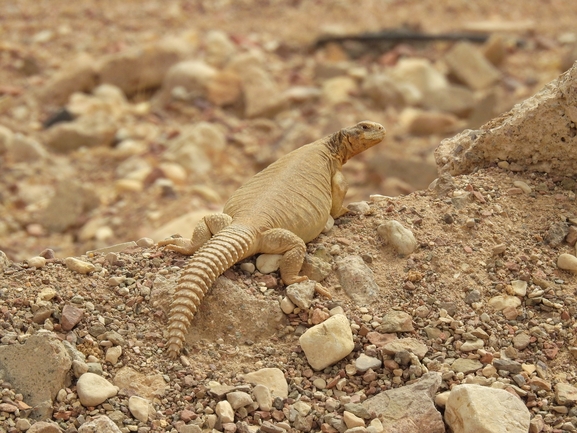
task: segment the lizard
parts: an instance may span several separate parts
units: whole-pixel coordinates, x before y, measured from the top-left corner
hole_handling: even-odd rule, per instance
[[[330,217],[337,218],[349,211],[342,203],[349,187],[340,168],[352,157],[381,142],[386,134],[385,128],[378,123],[363,121],[353,126],[342,129],[321,139],[302,146],[283,156],[250,179],[235,192],[224,205],[223,212],[205,216],[195,228],[191,239],[173,238],[158,242],[159,246],[186,255],[192,256],[180,275],[168,317],[168,334],[167,351],[170,358],[175,359],[183,348],[185,337],[195,313],[207,291],[221,274],[236,263],[257,253],[283,254],[279,266],[281,279],[285,285],[305,281],[309,277],[299,275],[305,256],[306,244],[318,236],[322,231]]]

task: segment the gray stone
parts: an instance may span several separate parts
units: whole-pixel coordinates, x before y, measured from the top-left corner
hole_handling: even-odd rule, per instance
[[[445,60],[449,68],[451,73],[473,90],[481,90],[487,88],[498,80],[501,75],[500,71],[493,66],[473,44],[464,41],[456,44],[453,47],[445,56]]]
[[[549,84],[541,91],[476,131],[466,130],[452,138],[443,140],[435,151],[435,158],[441,172],[448,172],[453,175],[464,174],[495,163],[495,161],[505,161],[516,164],[523,170],[545,171],[560,176],[572,176],[575,170],[573,162],[577,159],[577,136],[572,132],[577,121],[577,95],[574,91],[577,81],[577,64],[571,69]]]
[[[441,415],[436,409],[434,403],[434,396],[441,383],[441,375],[437,373],[426,373],[423,377],[414,383],[403,387],[388,390],[366,400],[363,405],[370,413],[374,412],[381,421],[385,431],[399,433],[419,433],[423,432],[432,433],[445,433],[445,427]]]
[[[314,295],[316,282],[309,280],[289,285],[286,290],[287,295],[290,300],[297,306],[302,309],[307,310],[311,305]]]
[[[338,314],[323,322],[310,328],[299,338],[299,342],[311,367],[316,370],[321,370],[346,357],[354,348],[352,333],[348,319],[344,315]]]
[[[454,433],[528,433],[530,422],[530,413],[521,399],[504,390],[472,384],[456,385],[451,391],[445,407],[445,420]]]
[[[379,287],[375,281],[373,273],[360,256],[353,255],[342,258],[336,262],[337,267],[336,272],[340,283],[344,291],[353,301],[359,305],[367,305],[373,302],[377,297],[380,291]]]
[[[332,268],[331,264],[321,258],[307,254],[304,261],[303,265],[301,269],[301,275],[307,276],[311,280],[318,282],[323,281],[332,272]]]
[[[504,370],[514,374],[520,373],[522,370],[522,366],[519,362],[506,359],[499,358],[495,358],[493,361],[493,366],[498,370]]]
[[[368,356],[363,353],[355,360],[355,366],[358,372],[363,373],[370,369],[376,369],[382,367],[382,361],[377,358]]]

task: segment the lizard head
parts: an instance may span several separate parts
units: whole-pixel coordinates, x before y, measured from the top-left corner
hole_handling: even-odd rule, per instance
[[[351,127],[342,129],[339,133],[340,137],[340,152],[344,163],[352,157],[381,142],[385,136],[386,130],[381,124],[368,121],[363,121]]]

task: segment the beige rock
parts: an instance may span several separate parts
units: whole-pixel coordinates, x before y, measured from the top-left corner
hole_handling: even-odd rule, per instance
[[[232,407],[228,401],[224,400],[216,403],[215,411],[220,420],[221,423],[230,423],[234,422],[234,411]]]
[[[455,129],[457,124],[458,120],[453,114],[434,111],[426,111],[414,108],[408,108],[403,111],[399,117],[399,122],[408,133],[415,135],[425,135],[445,133]]]
[[[517,164],[521,170],[532,170],[553,173],[557,176],[571,176],[575,171],[573,161],[577,160],[577,137],[570,132],[577,121],[577,94],[573,91],[577,82],[577,64],[571,69],[549,84],[536,95],[517,105],[511,110],[475,131],[466,130],[452,138],[443,140],[435,152],[435,158],[441,172],[447,172],[453,175],[464,174],[499,161],[506,161]]]
[[[445,76],[433,66],[428,59],[413,57],[415,58],[404,58],[400,60],[390,72],[391,77],[397,82],[402,83],[409,84],[415,87],[419,92],[421,96],[429,92],[448,87],[448,82]]]
[[[288,385],[283,372],[277,368],[264,368],[254,372],[248,373],[244,375],[244,380],[253,384],[266,386],[270,391],[273,397],[287,398],[288,394]]]
[[[365,427],[365,421],[361,418],[357,416],[352,413],[345,410],[343,413],[343,420],[348,428],[350,429],[356,427]]]
[[[39,421],[34,423],[31,427],[27,429],[27,433],[63,433],[59,426],[55,423],[50,421]]]
[[[69,152],[84,147],[109,146],[113,143],[116,129],[114,122],[107,114],[101,113],[95,113],[94,115],[81,117],[72,122],[59,123],[48,129],[44,136],[44,140],[47,147],[58,152]]]
[[[253,389],[253,394],[259,406],[260,410],[266,411],[270,411],[272,408],[272,401],[273,403],[272,395],[268,387],[258,384]]]
[[[412,322],[412,318],[409,314],[402,311],[397,310],[393,310],[383,315],[382,321],[377,330],[382,333],[409,332],[415,331]]]
[[[101,433],[121,433],[120,429],[108,416],[104,415],[99,415],[82,424],[78,429],[78,433],[92,433],[96,432]]]
[[[357,90],[357,83],[353,78],[346,76],[339,76],[326,80],[322,86],[322,93],[323,97],[329,104],[334,105],[349,101],[351,98],[351,94]]]
[[[87,274],[94,271],[96,267],[92,263],[80,260],[76,258],[72,257],[66,257],[64,262],[68,269],[74,272],[77,272],[81,274]]]
[[[350,354],[354,347],[351,328],[348,319],[343,315],[336,315],[331,317],[324,322],[310,328],[299,338],[299,342],[311,367],[316,370],[321,370],[330,365],[342,359],[349,354]]]
[[[445,407],[445,420],[454,433],[495,433],[499,432],[516,433],[527,433],[531,417],[529,411],[521,399],[504,390],[470,384],[454,386],[451,391]]]
[[[385,242],[394,248],[399,254],[406,255],[410,254],[417,248],[417,242],[411,230],[407,229],[400,223],[394,220],[390,220],[385,223],[380,225],[377,229],[377,232]]]
[[[451,72],[460,80],[473,90],[481,90],[487,88],[498,80],[501,74],[483,55],[475,46],[468,42],[463,41],[456,44],[453,47],[445,56],[445,61],[449,67]]]
[[[569,384],[560,382],[555,385],[555,400],[558,404],[565,405],[574,405],[577,401],[577,388]]]
[[[489,300],[488,304],[493,308],[498,311],[504,310],[505,308],[510,307],[516,308],[521,305],[521,301],[518,297],[514,296],[504,295],[500,295],[493,297]]]
[[[560,269],[567,270],[573,273],[577,273],[577,257],[573,255],[564,253],[564,254],[559,255],[557,262],[557,265]]]
[[[382,350],[385,354],[393,355],[401,351],[407,351],[412,353],[420,359],[424,357],[428,350],[427,346],[425,344],[414,338],[403,338],[391,341],[383,345]]]
[[[181,87],[186,93],[187,99],[202,98],[206,97],[208,84],[212,78],[216,75],[217,71],[215,68],[202,61],[196,60],[191,60],[177,63],[171,66],[166,73],[162,82],[162,87],[157,97],[160,103],[165,103],[172,97],[174,88]]]
[[[87,372],[80,377],[77,382],[77,391],[80,402],[86,407],[96,406],[102,403],[111,397],[117,395],[118,391],[118,387],[114,386],[103,377],[93,373]]]
[[[107,349],[105,358],[107,362],[111,363],[113,365],[117,363],[119,358],[122,354],[122,347],[120,346],[114,346]]]
[[[113,382],[117,387],[125,392],[136,394],[142,397],[149,399],[157,398],[165,393],[167,385],[161,374],[146,374],[138,372],[129,367],[123,367],[118,371],[114,377]]]
[[[40,101],[45,104],[64,105],[72,94],[76,92],[89,92],[95,87],[97,79],[96,74],[96,63],[94,59],[86,53],[82,53],[70,62],[65,64],[45,85],[40,88],[38,96]]]
[[[44,147],[37,141],[20,133],[15,133],[13,135],[6,152],[9,160],[16,163],[25,162],[31,162],[43,159],[47,157],[48,153]]]
[[[424,93],[421,105],[427,109],[442,112],[451,113],[462,118],[467,117],[473,110],[476,104],[474,93],[465,87],[454,85],[447,85],[446,87],[435,89]]]
[[[130,396],[128,403],[128,407],[132,415],[137,419],[142,422],[148,422],[150,404],[148,400],[144,398],[137,396]]]
[[[46,264],[46,260],[45,258],[40,256],[36,256],[31,258],[27,261],[29,266],[31,266],[35,268],[41,268],[45,266]]]
[[[260,254],[257,258],[256,263],[256,267],[261,273],[266,274],[270,273],[275,272],[279,269],[280,262],[283,256],[282,254]]]
[[[236,51],[235,45],[224,31],[217,30],[212,30],[207,33],[204,41],[205,51],[205,59],[207,63],[217,68],[222,68],[226,64]]]

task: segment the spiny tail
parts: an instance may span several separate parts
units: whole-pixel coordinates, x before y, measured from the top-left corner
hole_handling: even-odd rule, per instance
[[[254,235],[242,227],[236,226],[229,226],[219,232],[203,245],[193,256],[181,275],[176,290],[170,311],[168,325],[169,338],[168,343],[168,356],[173,359],[177,357],[182,349],[186,334],[196,311],[206,293],[220,275],[242,258],[246,256],[249,250],[255,241]]]

